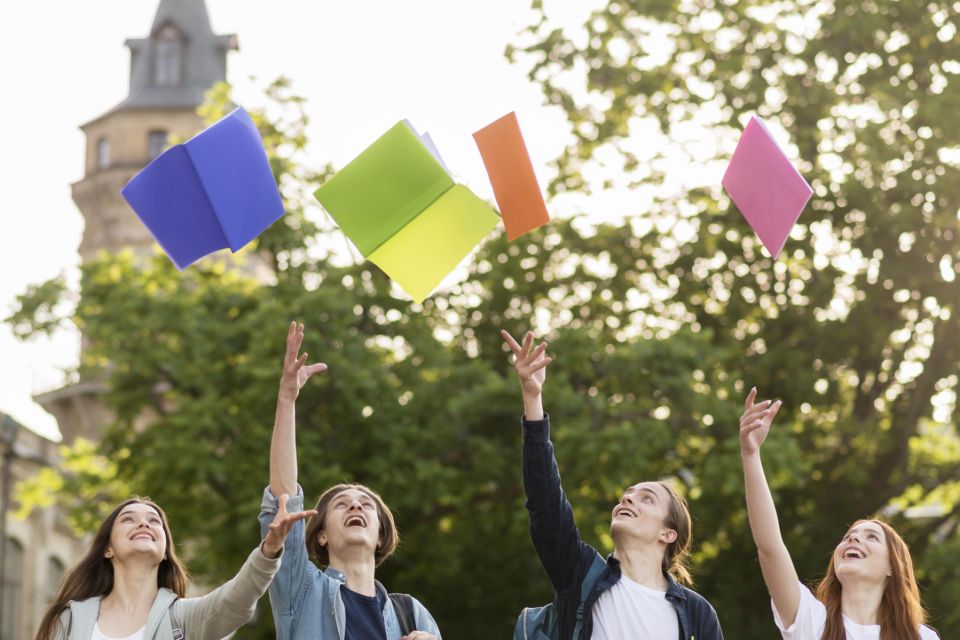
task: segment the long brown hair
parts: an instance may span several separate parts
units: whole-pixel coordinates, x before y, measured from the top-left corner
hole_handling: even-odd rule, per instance
[[[121,503],[102,522],[87,553],[64,577],[54,599],[42,617],[35,640],[53,640],[60,630],[59,617],[72,601],[80,601],[93,597],[108,595],[113,590],[114,576],[112,562],[104,556],[108,548],[114,523],[123,509],[131,504],[142,504],[153,508],[160,516],[166,539],[165,556],[158,568],[157,587],[170,589],[179,597],[184,597],[189,581],[188,574],[176,555],[166,515],[160,507],[147,498],[134,497]]]
[[[873,523],[881,527],[885,534],[891,569],[891,574],[886,583],[879,608],[880,640],[920,640],[919,628],[926,620],[926,613],[922,606],[909,549],[898,533],[887,523],[877,520],[858,520],[850,528],[866,522]],[[835,554],[832,552],[826,575],[817,587],[816,596],[825,605],[827,613],[826,625],[821,640],[845,640],[846,634],[844,627],[841,603],[842,586],[837,576],[834,564]]]
[[[373,500],[377,508],[379,524],[379,535],[380,541],[375,552],[375,563],[377,567],[394,552],[399,542],[399,536],[392,513],[380,496],[373,490],[361,484],[353,483],[342,483],[329,488],[322,494],[314,508],[318,513],[311,517],[306,527],[305,536],[308,555],[318,563],[325,566],[329,564],[329,551],[326,545],[321,545],[318,540],[319,534],[323,532],[328,509],[336,496],[347,489],[355,489],[361,491]]]
[[[662,569],[664,573],[669,573],[679,582],[688,586],[693,586],[693,580],[688,567],[692,537],[692,522],[687,503],[685,499],[677,490],[670,481],[659,481],[658,484],[665,489],[670,497],[665,525],[677,533],[676,539],[668,545],[662,561]]]

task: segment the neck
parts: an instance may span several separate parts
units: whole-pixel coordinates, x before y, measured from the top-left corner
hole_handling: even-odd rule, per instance
[[[364,549],[335,555],[331,553],[329,566],[340,571],[345,575],[347,588],[359,594],[371,597],[376,595],[375,584],[375,555]]]
[[[863,625],[874,625],[879,624],[879,611],[885,587],[885,582],[877,583],[869,583],[849,580],[842,586],[841,595],[841,608],[844,615],[855,623]]]
[[[158,566],[154,564],[140,560],[135,560],[123,562],[114,559],[112,563],[114,575],[113,587],[110,593],[101,600],[101,607],[110,610],[117,610],[131,615],[150,609],[157,595],[159,588],[157,584]]]
[[[662,562],[664,551],[661,545],[626,545],[617,547],[614,554],[621,564],[621,570],[624,576],[637,583],[649,588],[666,592],[669,584],[662,570]]]

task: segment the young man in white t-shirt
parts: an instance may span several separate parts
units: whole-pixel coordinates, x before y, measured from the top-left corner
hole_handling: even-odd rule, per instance
[[[627,488],[612,510],[610,531],[615,547],[589,596],[581,602],[581,588],[588,572],[598,559],[598,551],[581,540],[570,505],[565,496],[549,436],[550,420],[543,410],[541,396],[546,368],[551,360],[546,354],[546,342],[534,347],[532,334],[527,334],[521,347],[505,330],[500,334],[515,356],[514,365],[521,383],[524,404],[523,429],[523,474],[532,541],[554,588],[560,638],[564,640],[723,640],[720,625],[713,607],[701,596],[677,581],[690,582],[684,563],[691,543],[691,519],[684,500],[668,482],[642,482]],[[573,639],[578,617],[582,620],[581,634]]]

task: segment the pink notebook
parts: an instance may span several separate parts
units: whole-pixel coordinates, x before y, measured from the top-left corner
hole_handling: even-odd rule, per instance
[[[790,162],[761,119],[753,116],[741,136],[722,181],[723,187],[773,257],[777,257],[782,249],[791,230],[812,195],[812,189]]]

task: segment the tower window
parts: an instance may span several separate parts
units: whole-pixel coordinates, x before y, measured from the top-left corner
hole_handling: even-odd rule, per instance
[[[149,131],[148,138],[148,149],[150,160],[156,157],[166,148],[168,136],[167,132],[162,130]]]
[[[97,143],[97,165],[98,169],[105,169],[109,167],[110,163],[110,156],[109,141],[105,138],[100,138]]]
[[[155,57],[155,84],[162,86],[175,86],[181,84],[182,54],[182,43],[179,31],[174,27],[169,25],[162,28],[156,36]]]

